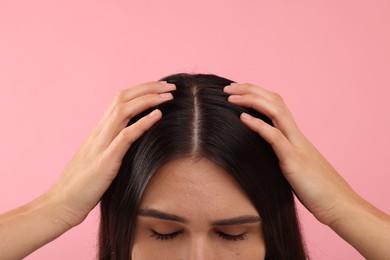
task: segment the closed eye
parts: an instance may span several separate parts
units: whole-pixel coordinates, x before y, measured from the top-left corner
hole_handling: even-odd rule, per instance
[[[178,231],[170,233],[168,233],[162,234],[164,233],[159,233],[153,230],[151,230],[151,232],[150,236],[155,238],[157,240],[161,240],[165,241],[168,240],[172,240],[182,233],[184,232],[182,231]],[[228,241],[237,241],[244,240],[247,238],[247,234],[245,232],[241,234],[237,235],[233,235],[229,234],[219,231],[215,231],[216,234],[220,237]]]
[[[157,231],[151,230],[151,234],[150,236],[155,238],[157,240],[171,240],[173,239],[182,233],[184,231],[179,231],[171,233],[164,234],[156,232]]]
[[[228,240],[229,241],[234,241],[245,240],[247,238],[247,234],[245,232],[241,234],[237,235],[231,235],[223,232],[217,231],[215,231],[217,235],[224,239]]]

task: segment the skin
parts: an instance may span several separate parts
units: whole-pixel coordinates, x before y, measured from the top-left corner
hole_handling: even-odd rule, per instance
[[[243,123],[256,132],[272,145],[273,149],[277,155],[283,173],[301,202],[320,222],[328,226],[363,255],[366,259],[390,259],[390,216],[375,207],[358,195],[301,132],[280,95],[250,83],[232,84],[224,88],[224,92],[230,94],[228,101],[244,107],[250,107],[266,115],[272,120],[274,127],[270,126],[260,119],[252,117],[243,113],[240,117]]]
[[[125,127],[128,120],[142,111],[172,98],[171,96],[164,98],[157,94],[175,90],[175,85],[160,82],[148,82],[120,92],[90,135],[77,151],[55,184],[46,192],[34,200],[20,207],[0,215],[0,259],[21,259],[83,221],[91,210],[95,207],[117,173],[123,157],[132,143],[163,116],[159,110],[154,117],[144,117],[131,126]],[[248,83],[233,84],[223,90],[230,95],[228,101],[243,107],[251,107],[272,119],[274,127],[257,118],[246,119],[243,113],[240,117],[241,121],[271,144],[278,157],[284,175],[291,185],[299,199],[310,212],[322,223],[328,226],[368,259],[390,259],[390,216],[376,208],[354,192],[341,176],[303,135],[281,97],[261,87]],[[200,240],[194,238],[211,239],[212,232],[206,237],[206,220],[212,220],[210,216],[205,215],[203,224],[189,215],[185,217],[189,220],[182,238],[185,241],[195,241],[194,250],[210,245],[197,244]],[[171,212],[175,214],[186,214],[183,212]],[[223,215],[216,217],[231,217]],[[175,211],[167,208],[163,210]]]
[[[245,193],[236,181],[222,168],[216,164],[204,158],[195,161],[189,157],[171,161],[161,167],[152,178],[146,189],[142,199],[136,225],[135,240],[132,252],[132,259],[247,259],[263,259],[265,255],[265,245],[262,232],[262,228],[259,214]],[[176,215],[176,219],[165,214]]]
[[[133,142],[162,117],[161,111],[157,110],[154,116],[145,116],[131,126],[125,127],[131,118],[142,111],[173,98],[171,94],[162,98],[159,94],[175,90],[176,86],[162,82],[147,82],[119,92],[115,97],[101,119],[85,141],[76,152],[54,185],[46,192],[34,200],[20,207],[0,215],[0,259],[21,259],[80,223],[85,219],[90,211],[96,206],[103,194],[117,174],[124,155]]]

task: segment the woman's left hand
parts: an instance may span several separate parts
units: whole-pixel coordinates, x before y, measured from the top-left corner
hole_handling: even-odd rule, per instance
[[[224,92],[230,95],[227,100],[240,106],[252,108],[272,119],[273,127],[259,118],[246,117],[244,112],[240,118],[249,128],[256,132],[270,144],[277,155],[282,172],[297,196],[307,209],[321,222],[329,226],[367,258],[380,259],[390,259],[390,217],[370,204],[357,194],[301,132],[284,102],[280,96],[261,87],[248,83],[234,84],[224,87]]]
[[[247,126],[260,135],[269,143],[271,144],[279,160],[281,168],[285,177],[300,200],[311,213],[321,222],[328,225],[337,218],[337,209],[356,198],[356,195],[350,187],[338,173],[305,137],[296,124],[291,114],[280,96],[256,85],[250,84],[239,84],[225,87],[224,91],[229,94],[234,94],[228,97],[228,101],[244,107],[250,107],[270,118],[274,126],[268,124],[258,118],[254,118],[246,119],[244,115],[241,115],[241,119]]]

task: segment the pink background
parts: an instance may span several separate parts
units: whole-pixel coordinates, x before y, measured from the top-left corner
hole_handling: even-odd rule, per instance
[[[0,212],[6,211],[27,202],[47,190],[61,172],[73,154],[99,119],[118,90],[178,72],[213,73],[241,82],[251,82],[265,87],[282,95],[304,133],[363,197],[386,212],[390,213],[389,171],[390,123],[390,1],[260,1],[256,0],[230,1],[123,1],[75,1],[13,1],[0,1],[0,163]],[[31,255],[26,259],[93,259],[95,255],[98,217],[96,208],[83,223]],[[313,259],[363,259],[357,252],[329,229],[316,221],[304,207],[299,207],[309,251]]]

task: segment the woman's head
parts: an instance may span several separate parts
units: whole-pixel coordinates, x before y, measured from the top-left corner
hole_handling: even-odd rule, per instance
[[[255,259],[263,257],[270,259],[304,259],[305,255],[297,220],[292,190],[284,178],[278,164],[277,158],[270,145],[240,121],[239,116],[244,111],[269,123],[270,120],[252,109],[238,106],[227,101],[228,94],[223,92],[223,87],[233,82],[215,75],[203,74],[176,74],[160,79],[176,85],[176,90],[172,92],[174,99],[147,110],[130,120],[128,126],[157,107],[162,111],[162,118],[137,140],[131,146],[125,156],[117,177],[101,200],[100,259],[128,259],[132,257],[171,259],[192,257],[203,253],[214,258]]]

